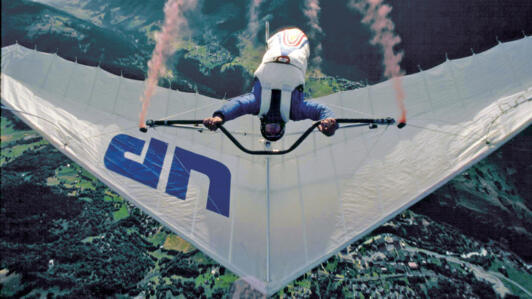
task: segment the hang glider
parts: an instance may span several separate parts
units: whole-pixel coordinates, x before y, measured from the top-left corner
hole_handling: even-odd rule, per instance
[[[112,75],[101,69],[73,63],[52,54],[41,53],[16,44],[2,49],[2,104],[22,113],[16,114],[64,153],[134,204],[264,293],[273,294],[288,283],[412,205],[471,165],[497,148],[532,122],[532,37],[527,37],[520,40],[501,44],[480,54],[447,62],[428,70],[402,77],[409,117],[409,125],[401,130],[386,126],[373,130],[346,129],[329,138],[312,131],[297,148],[282,155],[250,155],[229,140],[224,133],[159,127],[142,134],[137,126],[143,82]],[[332,108],[339,118],[374,118],[397,114],[392,81],[387,81],[373,86],[334,94],[316,99]],[[222,105],[221,101],[197,94],[158,88],[146,119],[202,119]],[[252,116],[245,116],[224,124],[226,131],[237,137],[240,144],[251,151],[265,150],[258,125]],[[283,138],[270,150],[290,148],[313,123],[302,121],[290,123]]]

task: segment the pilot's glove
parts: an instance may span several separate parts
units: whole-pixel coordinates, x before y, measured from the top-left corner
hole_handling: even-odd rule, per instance
[[[332,118],[328,118],[323,120],[322,120],[318,126],[319,131],[321,131],[324,135],[329,136],[333,136],[335,132],[338,127],[336,120],[337,119]]]
[[[214,116],[214,117],[205,118],[203,121],[203,123],[209,130],[214,131],[218,128],[219,125],[223,123],[223,119],[222,118],[218,116]]]

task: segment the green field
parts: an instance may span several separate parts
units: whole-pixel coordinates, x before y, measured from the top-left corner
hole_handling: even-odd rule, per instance
[[[500,273],[500,270],[503,266],[506,270],[508,275],[504,275],[509,279],[517,283],[532,293],[532,275],[526,272],[517,270],[511,262],[503,262],[497,258],[490,264],[489,270]],[[511,290],[513,294],[526,298],[528,295],[524,292],[518,287],[504,279],[501,278],[501,280],[507,288]]]
[[[114,212],[113,215],[113,219],[116,221],[118,221],[126,218],[129,217],[129,211],[126,204],[122,204],[119,210]]]

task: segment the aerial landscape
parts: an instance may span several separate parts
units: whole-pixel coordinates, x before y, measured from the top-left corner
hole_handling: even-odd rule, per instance
[[[3,104],[1,114],[0,298],[68,297],[211,298],[263,298],[248,283],[132,204],[62,153],[16,116],[22,111],[12,111]],[[532,129],[528,126],[504,145],[420,201],[281,289],[272,296],[278,298],[528,298],[532,296]],[[162,27],[164,1],[114,1],[19,0],[2,2],[2,47],[17,44],[89,66],[97,66],[110,73],[138,80],[145,80],[157,33]],[[169,59],[160,86],[225,99],[248,92],[252,86],[254,70],[260,62],[264,49],[264,23],[268,20],[271,29],[293,24],[312,31],[304,13],[305,1],[272,1],[258,7],[258,33],[250,35],[246,17],[251,1],[240,0],[221,3],[213,0],[203,0],[184,14],[191,30],[174,42],[177,50]],[[532,3],[523,0],[505,6],[496,1],[451,1],[444,7],[436,1],[388,1],[394,7],[391,16],[403,41],[397,48],[405,52],[401,67],[407,75],[439,65],[447,58],[456,59],[487,50],[498,43],[526,38],[532,33]],[[344,1],[322,1],[320,16],[321,32],[313,37],[320,40],[321,49],[312,51],[311,55],[321,55],[321,60],[312,62],[306,77],[305,96],[312,98],[382,82],[383,67],[380,54],[370,42],[370,32],[360,24],[360,16],[346,9]]]

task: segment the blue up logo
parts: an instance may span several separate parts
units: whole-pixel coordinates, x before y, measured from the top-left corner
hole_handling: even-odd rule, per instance
[[[185,201],[191,171],[193,170],[206,175],[209,179],[209,185],[206,209],[229,218],[231,173],[224,164],[204,156],[176,147],[174,153],[165,193],[167,193]],[[112,139],[105,155],[104,162],[106,168],[152,188],[157,188],[168,146],[165,142],[152,137],[143,164],[125,157],[125,153],[140,155],[146,141],[124,134],[119,134]]]

